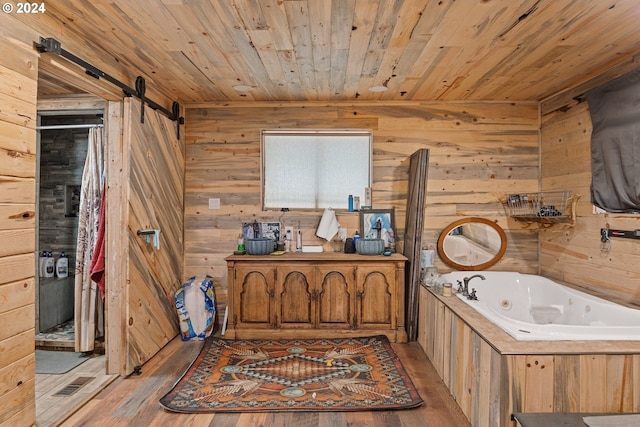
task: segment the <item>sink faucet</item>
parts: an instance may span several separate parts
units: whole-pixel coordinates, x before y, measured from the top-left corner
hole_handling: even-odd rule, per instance
[[[469,292],[469,281],[477,277],[481,278],[482,280],[486,280],[485,277],[479,274],[475,274],[477,275],[471,275],[473,276],[463,278],[463,284],[464,282],[463,288],[462,295],[467,297],[470,295]]]

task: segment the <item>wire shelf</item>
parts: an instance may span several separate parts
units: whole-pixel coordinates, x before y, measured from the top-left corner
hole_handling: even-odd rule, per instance
[[[554,191],[552,192],[524,193],[514,194],[509,194],[507,201],[511,216],[515,218],[528,219],[559,219],[568,217],[570,213],[571,191]]]

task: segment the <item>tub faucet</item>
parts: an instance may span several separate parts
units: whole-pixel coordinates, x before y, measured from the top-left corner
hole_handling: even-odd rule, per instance
[[[467,297],[470,295],[469,292],[469,288],[468,286],[471,279],[478,277],[482,279],[482,280],[486,280],[485,277],[479,274],[475,274],[477,275],[471,275],[473,276],[463,278],[463,284],[464,282],[463,288],[462,295]]]

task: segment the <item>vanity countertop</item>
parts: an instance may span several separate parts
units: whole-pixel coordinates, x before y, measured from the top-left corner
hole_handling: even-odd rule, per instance
[[[287,252],[282,254],[273,253],[268,255],[251,255],[247,254],[239,255],[231,255],[226,257],[225,261],[229,262],[242,261],[266,261],[270,262],[297,261],[326,261],[343,262],[348,261],[360,263],[371,262],[399,262],[408,261],[404,255],[398,253],[394,253],[388,256],[380,255],[361,255],[356,253],[352,254],[346,254],[342,252],[321,252],[315,253],[311,252],[307,253],[303,252]]]

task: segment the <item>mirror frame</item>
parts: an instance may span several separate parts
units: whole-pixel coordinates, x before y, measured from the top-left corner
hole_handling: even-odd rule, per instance
[[[494,265],[500,260],[506,251],[507,243],[506,233],[504,231],[496,222],[480,217],[468,217],[453,222],[442,231],[438,239],[437,246],[438,253],[442,261],[446,264],[459,270],[466,271],[476,271],[485,269]],[[444,251],[444,240],[450,232],[459,226],[471,222],[477,222],[485,224],[491,227],[498,232],[501,240],[501,246],[497,254],[490,260],[484,263],[476,265],[466,265],[458,264],[447,256]]]

